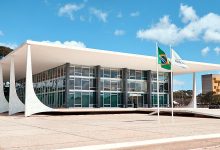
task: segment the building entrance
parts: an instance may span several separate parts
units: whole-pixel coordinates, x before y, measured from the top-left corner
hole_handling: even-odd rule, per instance
[[[128,101],[128,107],[138,108],[139,107],[143,107],[144,101],[144,99],[143,94],[129,94]]]

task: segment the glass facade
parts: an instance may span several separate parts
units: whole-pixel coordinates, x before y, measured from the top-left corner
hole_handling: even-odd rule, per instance
[[[37,96],[41,102],[50,107],[55,108],[59,108],[66,107],[65,95],[66,91],[65,84],[66,84],[65,80],[66,72],[66,65],[63,65],[58,67],[33,75],[33,84],[34,90]],[[25,79],[21,79],[23,80],[16,81],[16,85],[17,89],[16,90],[18,95],[22,102],[24,102],[25,96]]]
[[[159,75],[159,79],[158,77],[159,83],[159,99],[160,107],[169,107],[169,73],[165,72],[160,72]],[[152,106],[150,107],[157,107],[157,76],[156,72],[152,72],[151,77],[152,81],[151,82],[151,89],[152,93],[151,98],[151,102]]]
[[[96,88],[95,83],[95,71],[94,67],[83,66],[75,65],[70,65],[69,70],[69,83],[68,81],[69,87],[68,97],[67,99],[68,103],[68,107],[94,107],[95,105],[95,92]]]
[[[128,89],[128,98],[127,103],[128,107],[147,107],[147,91],[148,93],[147,84],[147,73],[146,71],[136,70],[129,70],[128,77],[127,85]]]
[[[101,68],[100,73],[100,77],[101,77],[100,81],[101,93],[100,98],[101,104],[100,102],[100,107],[122,107],[122,71],[121,69],[107,68]]]
[[[102,67],[97,70],[97,66],[86,66],[69,64],[65,64],[55,68],[33,75],[33,84],[34,90],[38,98],[46,105],[53,108],[84,108],[100,106],[101,107],[157,107],[157,76],[156,72],[148,71],[127,69],[125,72],[123,68],[108,68]],[[169,73],[165,72],[159,72],[159,95],[160,107],[169,107]],[[17,93],[20,99],[24,102],[25,100],[25,79],[20,80],[16,81],[16,87]]]
[[[21,79],[23,80],[16,81],[16,91],[19,98],[24,104],[25,102],[25,79]]]

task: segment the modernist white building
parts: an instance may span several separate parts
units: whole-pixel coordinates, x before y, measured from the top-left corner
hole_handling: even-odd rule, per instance
[[[119,107],[123,108],[136,107],[156,107],[157,105],[156,63],[156,57],[140,55],[86,48],[74,47],[69,47],[62,45],[51,44],[33,41],[27,41],[9,54],[0,60],[0,112],[4,112],[8,111],[10,115],[20,112],[25,112],[25,116],[29,116],[36,113],[41,112],[54,111],[59,108],[85,108],[92,107],[97,108],[108,107],[112,108]],[[174,75],[191,73],[193,76],[193,85],[194,97],[192,103],[192,107],[196,107],[196,84],[195,73],[198,72],[220,70],[220,65],[189,61],[184,61],[189,68],[183,69],[174,66],[173,70]],[[159,69],[159,95],[160,107],[171,107],[170,96],[170,73],[163,69]],[[4,95],[3,82],[10,82],[10,90],[9,95]]]

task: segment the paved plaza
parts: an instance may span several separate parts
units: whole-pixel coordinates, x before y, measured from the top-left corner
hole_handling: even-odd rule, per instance
[[[149,116],[146,114],[108,114],[86,115],[59,115],[55,116],[49,115],[34,115],[26,118],[21,114],[13,116],[9,116],[6,114],[0,114],[0,149],[11,149],[15,150],[20,149],[20,150],[31,149],[58,149],[78,147],[93,145],[98,145],[139,141],[169,138],[201,135],[220,134],[220,119],[210,118],[182,117],[176,117],[172,120],[170,116],[160,116],[160,120],[159,122],[157,116]],[[213,140],[218,141],[212,143],[218,144],[220,140],[219,138]],[[212,141],[212,138],[208,140]],[[217,147],[218,145],[213,145]]]

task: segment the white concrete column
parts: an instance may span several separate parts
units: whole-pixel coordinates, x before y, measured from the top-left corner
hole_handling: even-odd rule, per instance
[[[16,90],[15,79],[15,75],[14,60],[13,55],[11,59],[10,70],[10,86],[9,101],[9,115],[11,115],[19,112],[23,112],[25,107],[23,103],[21,101],[17,95]]]
[[[194,71],[193,76],[193,86],[192,95],[192,99],[188,106],[190,108],[197,108],[197,100],[196,95],[197,97],[196,86],[196,75]]]
[[[193,76],[193,95],[192,100],[193,98],[192,102],[193,100],[193,108],[197,108],[197,100],[196,95],[197,97],[196,86],[196,75],[194,71]]]
[[[2,65],[0,62],[0,113],[7,112],[9,110],[9,106],[8,102],[5,97],[4,92],[3,78]]]
[[[26,57],[26,79],[25,96],[25,117],[29,116],[36,113],[42,112],[46,112],[53,111],[53,109],[48,107],[41,102],[37,97],[34,90],[33,86],[32,73],[32,69],[31,52],[31,45],[28,45]]]

